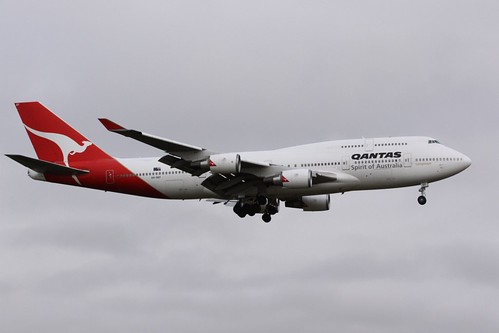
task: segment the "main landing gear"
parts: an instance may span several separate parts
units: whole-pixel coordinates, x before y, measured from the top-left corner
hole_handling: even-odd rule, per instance
[[[237,202],[232,211],[242,218],[246,217],[246,215],[253,216],[258,213],[262,213],[262,219],[265,223],[269,223],[271,220],[271,216],[277,214],[278,210],[279,202],[277,199],[270,200],[264,196],[258,196],[252,200],[251,199],[247,201],[242,199]]]
[[[425,189],[429,187],[429,184],[427,183],[422,183],[420,188],[419,191],[421,194],[417,199],[419,204],[421,205],[425,205],[427,201],[425,194]]]

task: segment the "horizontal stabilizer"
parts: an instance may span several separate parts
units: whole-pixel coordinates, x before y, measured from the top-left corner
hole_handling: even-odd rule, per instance
[[[56,175],[61,176],[69,176],[85,174],[90,171],[67,167],[62,165],[49,162],[28,157],[20,155],[5,154],[10,158],[28,168],[34,171],[44,174]]]

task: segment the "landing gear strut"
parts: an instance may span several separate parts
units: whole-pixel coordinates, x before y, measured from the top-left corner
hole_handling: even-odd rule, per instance
[[[425,191],[428,186],[429,188],[429,184],[427,183],[422,183],[420,188],[419,191],[421,194],[417,199],[419,204],[421,205],[425,205],[427,201],[425,194]]]
[[[265,205],[269,202],[268,201],[267,197],[263,196],[264,195],[260,195],[256,197],[256,202],[260,205]]]
[[[265,223],[269,223],[271,220],[271,216],[277,214],[279,210],[279,199],[273,198],[275,199],[267,199],[266,208],[264,214],[262,215],[262,219]]]

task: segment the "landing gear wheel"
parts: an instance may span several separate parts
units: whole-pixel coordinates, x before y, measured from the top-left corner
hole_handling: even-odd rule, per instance
[[[277,207],[270,205],[267,207],[267,211],[270,215],[274,215],[277,214],[278,210]]]
[[[240,202],[239,202],[234,206],[233,210],[235,214],[236,213],[239,217],[244,218],[246,215],[247,214]]]
[[[422,183],[420,188],[419,191],[421,194],[417,199],[419,204],[421,205],[425,205],[427,201],[426,197],[425,196],[425,191],[429,186],[429,184],[427,183]]]
[[[262,219],[265,223],[269,223],[271,220],[271,215],[267,213],[266,213],[262,215]]]

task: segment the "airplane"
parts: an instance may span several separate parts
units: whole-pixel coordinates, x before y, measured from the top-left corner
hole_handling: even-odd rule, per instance
[[[272,216],[278,213],[282,201],[285,207],[301,209],[305,211],[325,211],[330,209],[330,194],[354,191],[420,186],[417,200],[420,205],[426,204],[426,190],[430,183],[444,179],[460,173],[471,165],[471,160],[465,155],[442,144],[430,137],[416,136],[368,138],[322,142],[264,151],[221,153],[126,128],[106,118],[98,119],[108,131],[139,141],[163,151],[162,156],[149,158],[118,158],[110,156],[48,109],[38,102],[22,102],[15,104],[38,158],[12,154],[5,155],[28,168],[28,176],[36,180],[146,197],[166,199],[202,199],[231,206],[234,212],[241,218],[261,213],[263,222],[270,222]]]

